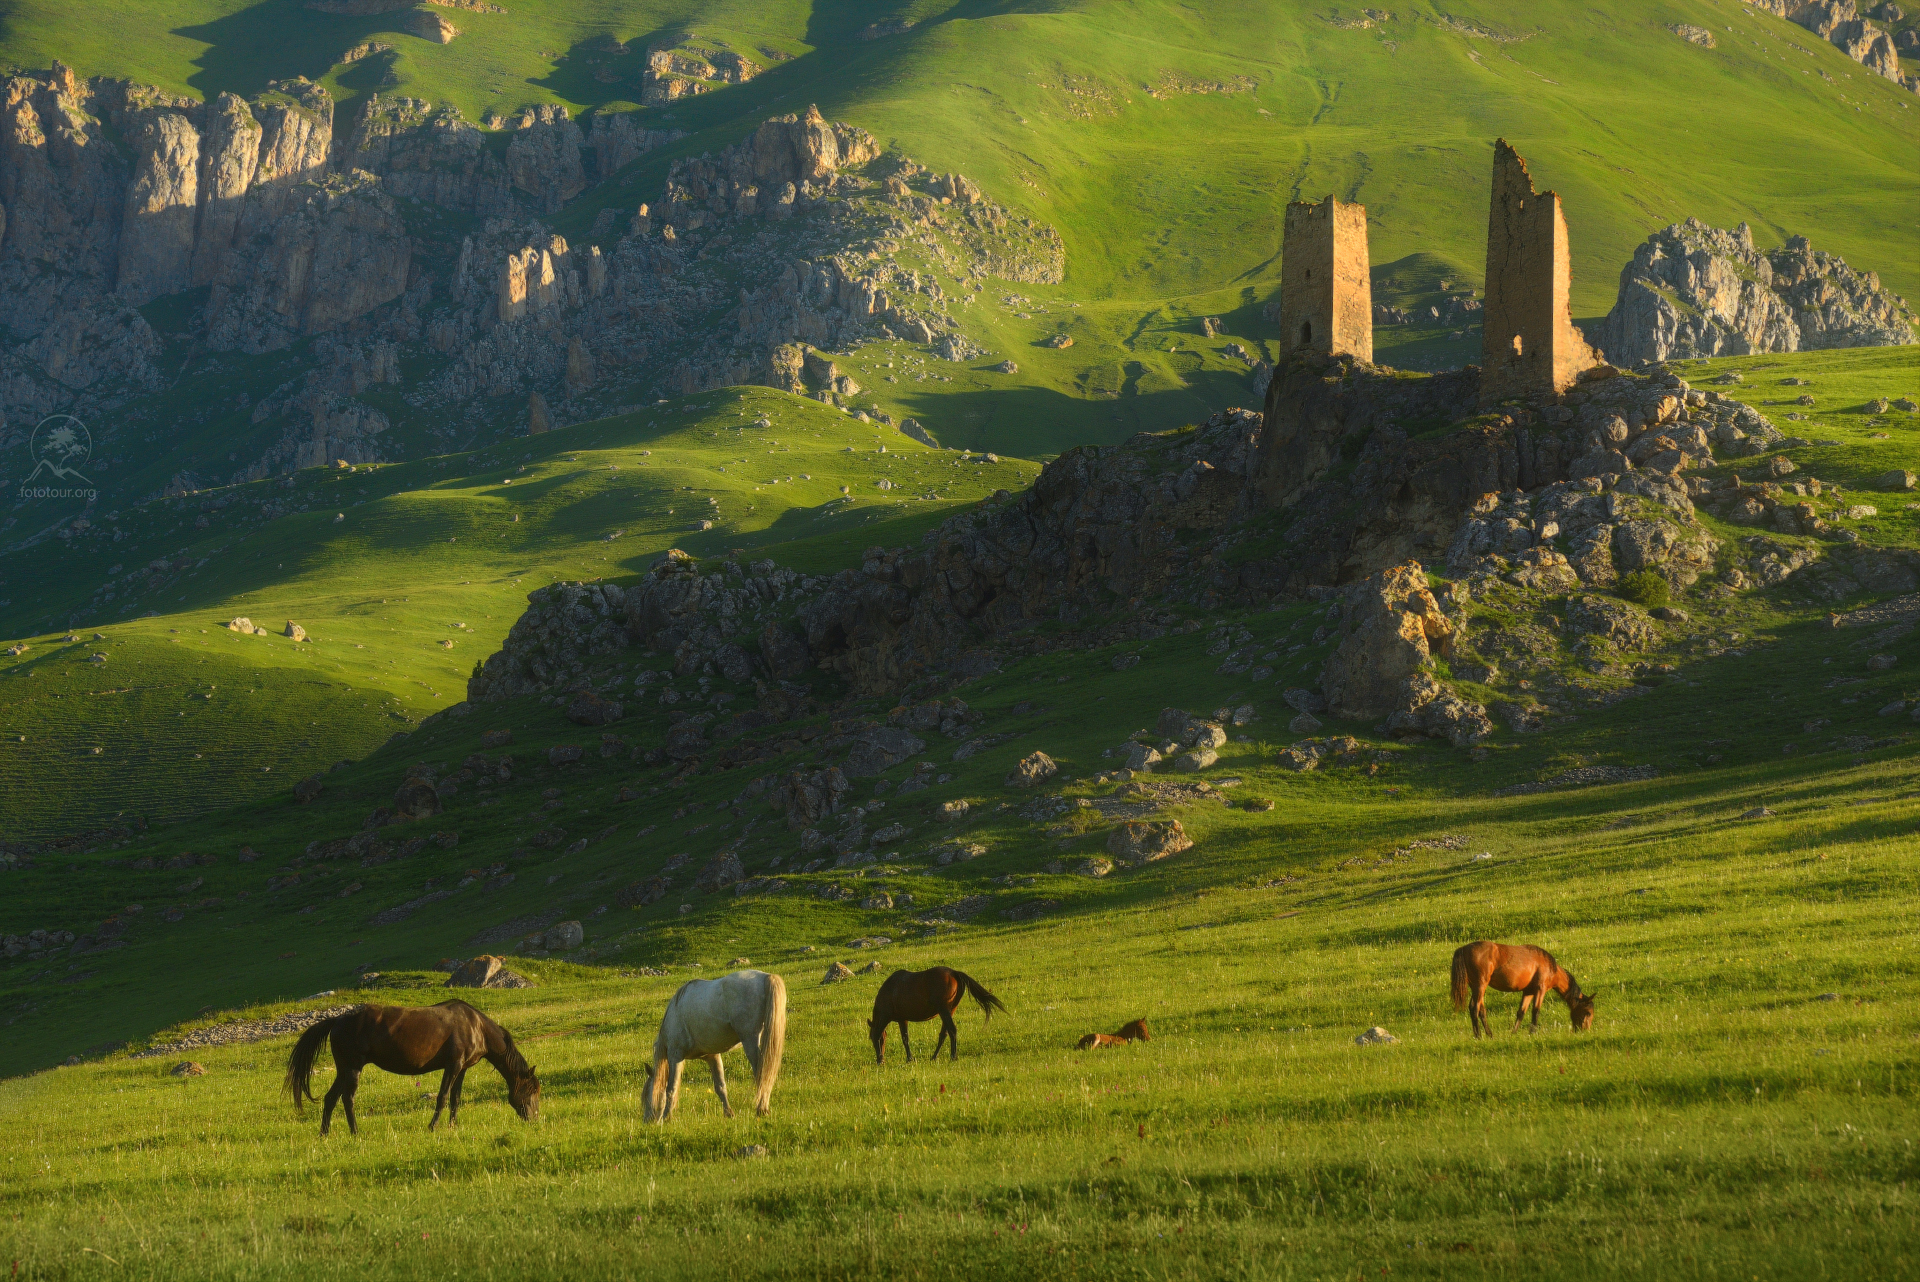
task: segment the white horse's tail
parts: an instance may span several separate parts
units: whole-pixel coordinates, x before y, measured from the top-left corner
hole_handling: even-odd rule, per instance
[[[758,1037],[758,1062],[755,1072],[755,1111],[764,1117],[770,1110],[770,1100],[780,1071],[784,1046],[786,1018],[786,988],[781,975],[767,973],[762,1016]]]
[[[646,1083],[643,1101],[643,1118],[650,1123],[667,1121],[669,1073],[669,1029],[675,1019],[675,1007],[680,993],[676,993],[663,1016],[652,1051],[651,1066]]]

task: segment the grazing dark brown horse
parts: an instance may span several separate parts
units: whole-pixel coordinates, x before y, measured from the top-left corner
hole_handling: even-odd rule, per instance
[[[951,1016],[964,996],[970,993],[986,1013],[988,1021],[995,1010],[1006,1011],[1001,1001],[968,975],[941,965],[921,972],[894,971],[877,992],[870,1024],[870,1038],[878,1063],[883,1063],[888,1024],[898,1023],[907,1061],[913,1062],[906,1024],[939,1017],[943,1025],[933,1057],[937,1059],[942,1044],[951,1043],[950,1059],[957,1059],[957,1029]]]
[[[1090,1033],[1081,1039],[1076,1048],[1082,1050],[1126,1045],[1134,1040],[1145,1041],[1151,1040],[1150,1034],[1143,1019],[1137,1019],[1123,1026],[1113,1034]]]
[[[1452,999],[1455,1010],[1468,1009],[1476,1038],[1492,1034],[1485,1007],[1486,989],[1523,994],[1513,1028],[1518,1029],[1532,1007],[1532,1030],[1537,1031],[1540,1006],[1548,991],[1560,993],[1568,1005],[1574,1031],[1588,1031],[1594,1020],[1594,998],[1583,993],[1572,973],[1560,967],[1550,954],[1534,945],[1512,946],[1481,940],[1459,947],[1452,957]]]
[[[358,1134],[354,1103],[361,1070],[370,1063],[395,1074],[419,1076],[439,1069],[443,1074],[429,1130],[433,1130],[443,1109],[449,1110],[449,1124],[456,1124],[465,1072],[483,1059],[493,1064],[507,1082],[509,1102],[524,1120],[537,1116],[541,1088],[532,1065],[525,1061],[507,1030],[462,1000],[450,1000],[434,1006],[417,1008],[365,1005],[313,1025],[302,1034],[289,1057],[284,1086],[300,1110],[304,1099],[313,1099],[310,1088],[314,1060],[323,1041],[330,1041],[336,1071],[334,1083],[325,1096],[321,1134],[327,1134],[335,1104],[342,1102],[351,1133]]]

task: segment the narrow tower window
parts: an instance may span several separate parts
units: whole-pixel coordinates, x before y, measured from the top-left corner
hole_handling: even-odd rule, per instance
[[[1305,346],[1310,345],[1312,341],[1311,321],[1303,322],[1301,327],[1300,338],[1300,345]]]

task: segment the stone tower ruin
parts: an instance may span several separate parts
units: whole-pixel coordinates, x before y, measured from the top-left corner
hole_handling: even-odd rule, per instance
[[[1536,193],[1524,160],[1501,138],[1494,148],[1487,256],[1480,399],[1483,408],[1507,399],[1563,392],[1599,358],[1571,321],[1569,301],[1570,263],[1568,232],[1556,192]]]
[[[1329,195],[1322,203],[1294,202],[1287,206],[1284,225],[1280,303],[1281,357],[1298,353],[1347,354],[1368,364],[1373,358],[1370,274],[1365,206],[1355,203],[1344,203]]]

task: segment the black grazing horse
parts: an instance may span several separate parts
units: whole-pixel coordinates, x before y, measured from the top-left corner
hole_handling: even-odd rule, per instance
[[[430,1130],[436,1126],[442,1109],[449,1110],[449,1124],[456,1124],[465,1072],[483,1059],[493,1064],[507,1082],[509,1102],[524,1120],[537,1117],[540,1089],[534,1067],[525,1061],[508,1031],[462,1000],[450,1000],[434,1006],[415,1008],[365,1004],[312,1026],[303,1033],[290,1054],[284,1084],[298,1108],[309,1098],[313,1064],[323,1041],[330,1041],[336,1072],[335,1081],[325,1096],[321,1134],[327,1135],[335,1103],[343,1103],[351,1133],[357,1134],[354,1099],[362,1069],[370,1063],[396,1074],[419,1076],[439,1069],[443,1073]]]

